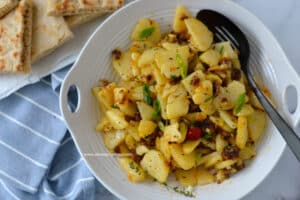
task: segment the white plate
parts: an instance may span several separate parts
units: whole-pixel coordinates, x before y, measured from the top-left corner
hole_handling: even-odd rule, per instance
[[[74,62],[76,59],[80,51],[88,39],[95,30],[103,21],[106,17],[102,17],[94,21],[79,27],[74,30],[75,37],[71,40],[59,48],[49,55],[32,65],[32,72],[29,74],[21,74],[17,75],[11,74],[10,75],[4,74],[0,75],[0,99],[4,98],[22,87],[26,85],[34,83],[38,81],[42,78]]]
[[[85,155],[108,152],[103,144],[101,135],[95,132],[95,126],[100,113],[97,112],[97,103],[91,92],[91,88],[97,85],[100,78],[106,78],[110,80],[118,80],[117,75],[111,67],[111,51],[117,47],[126,48],[130,44],[129,37],[132,29],[139,18],[150,17],[158,21],[164,31],[170,30],[175,7],[178,4],[186,5],[194,14],[201,9],[208,8],[221,12],[238,24],[247,35],[251,46],[251,52],[250,65],[258,76],[262,78],[276,100],[279,111],[283,113],[293,127],[298,123],[300,111],[300,105],[293,114],[288,113],[284,98],[286,89],[289,85],[293,85],[299,90],[300,80],[284,53],[272,35],[258,19],[246,10],[231,1],[225,0],[163,0],[141,0],[128,5],[110,17],[98,28],[85,46],[71,71],[67,76],[62,87],[60,99],[61,110],[78,148],[91,170],[100,182],[121,199],[182,199],[186,198],[155,183],[149,182],[138,184],[130,183],[114,158],[108,157],[91,157]],[[268,175],[279,159],[285,147],[285,143],[273,124],[269,121],[266,131],[257,148],[259,154],[246,168],[220,185],[216,184],[200,187],[196,187],[196,196],[201,199],[218,200],[232,200],[241,198],[254,189]],[[75,113],[68,112],[67,93],[71,85],[76,85],[79,95],[79,103]],[[171,180],[171,184],[175,182]]]

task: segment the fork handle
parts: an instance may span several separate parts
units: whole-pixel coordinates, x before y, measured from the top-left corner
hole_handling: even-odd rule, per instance
[[[247,78],[249,82],[251,87],[252,87],[254,92],[259,100],[263,106],[266,112],[272,121],[273,123],[279,131],[282,136],[298,160],[299,162],[300,160],[300,139],[294,131],[283,118],[276,110],[273,106],[268,100],[263,93],[259,88],[256,83],[252,76],[251,76],[249,72],[245,74],[247,74]]]

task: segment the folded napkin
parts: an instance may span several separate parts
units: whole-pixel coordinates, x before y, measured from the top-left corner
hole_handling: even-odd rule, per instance
[[[93,176],[86,166],[76,149],[72,139],[66,128],[64,121],[60,113],[58,98],[60,85],[69,67],[64,68],[64,69],[54,73],[35,84],[27,86],[13,94],[7,98],[0,101],[0,155],[1,159],[0,166],[0,199],[24,199],[28,200],[35,199],[101,199],[112,199],[114,198]]]

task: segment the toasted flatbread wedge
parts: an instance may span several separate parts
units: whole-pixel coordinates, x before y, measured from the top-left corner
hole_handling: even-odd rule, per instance
[[[66,22],[70,28],[74,28],[80,25],[88,22],[98,17],[106,14],[108,12],[104,11],[100,11],[102,12],[97,12],[89,14],[81,14],[77,15],[67,16],[64,17]]]
[[[21,0],[17,7],[8,14],[3,17],[0,21],[0,72],[21,73],[26,73],[30,71],[31,44],[32,22],[32,4],[31,0]]]
[[[17,0],[0,0],[0,18],[7,14],[13,9],[16,7],[19,1]]]
[[[66,16],[82,14],[89,14],[97,12],[101,12],[106,11],[115,10],[120,7],[124,4],[124,0],[47,0],[47,11],[48,15],[59,15]]]
[[[46,12],[47,4],[46,0],[33,0],[34,5],[33,24],[33,29],[32,48],[31,52],[32,58],[32,62],[33,62],[48,54],[67,41],[72,38],[73,38],[73,34],[70,30],[63,17],[53,16],[48,16]]]

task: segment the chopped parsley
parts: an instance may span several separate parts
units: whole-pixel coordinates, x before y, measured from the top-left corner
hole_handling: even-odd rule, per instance
[[[223,54],[224,52],[224,46],[222,45],[219,52],[221,53],[219,54]]]
[[[234,114],[238,114],[242,109],[245,104],[246,100],[246,94],[244,93],[240,95],[237,100],[236,105],[234,109]]]
[[[213,96],[209,96],[211,97],[207,97],[204,101],[204,103],[206,103],[212,100],[213,98]]]
[[[143,88],[143,96],[144,100],[148,105],[152,105],[152,101],[153,101],[151,96],[151,92],[149,86],[149,85],[144,84],[142,90]]]
[[[152,115],[152,120],[156,120],[161,114],[161,108],[160,103],[158,99],[155,99],[153,103],[153,106],[155,111]]]
[[[204,138],[206,140],[210,140],[212,137],[212,135],[208,133],[206,133],[201,137]]]
[[[169,190],[171,189],[175,192],[183,195],[187,197],[195,198],[195,196],[192,191],[191,189],[190,191],[190,187],[185,188],[177,187],[179,186],[172,187],[166,184],[167,183],[162,183],[162,185],[163,185]]]
[[[184,61],[181,55],[180,54],[176,54],[176,61],[180,68],[180,73],[183,80],[187,75],[187,66]]]
[[[138,166],[134,166],[136,165],[131,161],[129,164],[129,167],[132,169],[134,169],[136,173],[140,174],[140,170]]]
[[[155,28],[154,27],[150,27],[145,29],[140,33],[139,37],[140,39],[144,39],[150,37],[153,33],[155,30]]]
[[[119,109],[119,107],[115,104],[114,103],[111,107],[114,109]]]

